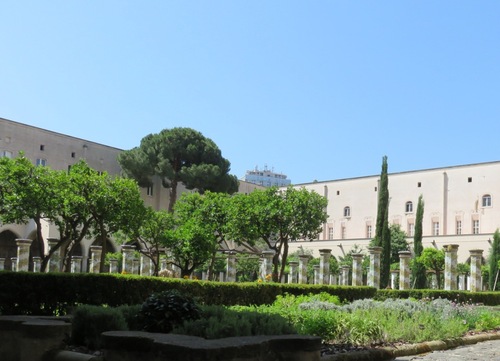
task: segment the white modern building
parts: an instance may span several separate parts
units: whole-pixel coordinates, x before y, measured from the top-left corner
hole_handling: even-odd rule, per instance
[[[266,187],[278,186],[276,187],[285,187],[291,184],[291,180],[287,178],[286,174],[278,173],[274,172],[274,170],[269,170],[266,165],[263,170],[259,170],[257,166],[254,170],[247,170],[244,177],[244,181]]]
[[[389,204],[389,223],[399,224],[408,237],[408,244],[413,245],[418,198],[421,194],[425,203],[423,222],[423,246],[441,248],[445,245],[454,244],[459,245],[458,262],[465,262],[469,256],[469,250],[482,249],[487,258],[495,229],[500,228],[500,162],[482,163],[388,174]],[[315,255],[319,255],[319,249],[332,249],[332,255],[341,256],[348,252],[356,245],[366,250],[371,239],[375,237],[375,229],[380,175],[355,178],[334,180],[296,185],[316,192],[328,198],[327,212],[328,218],[317,240],[310,242],[293,242],[291,251],[301,247],[313,250]]]

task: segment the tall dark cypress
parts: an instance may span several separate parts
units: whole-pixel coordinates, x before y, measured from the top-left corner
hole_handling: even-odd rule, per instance
[[[415,230],[414,237],[414,260],[412,270],[412,274],[413,278],[414,288],[421,289],[426,287],[426,271],[425,267],[421,262],[417,262],[417,258],[421,255],[423,251],[422,238],[422,229],[424,209],[424,203],[422,195],[420,195],[418,201],[416,216]]]
[[[500,290],[499,279],[499,269],[498,265],[500,260],[500,231],[497,229],[494,234],[493,238],[493,242],[491,248],[489,258],[489,288],[491,291]]]
[[[385,288],[389,284],[390,272],[390,257],[391,259],[390,232],[388,218],[389,199],[388,182],[388,171],[387,156],[383,156],[382,167],[379,186],[378,205],[376,225],[376,230],[375,245],[381,247],[382,247],[380,274],[380,284],[381,288]]]

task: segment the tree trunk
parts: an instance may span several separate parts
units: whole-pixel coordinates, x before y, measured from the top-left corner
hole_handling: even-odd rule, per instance
[[[102,250],[99,269],[100,269],[99,273],[104,273],[105,267],[105,259],[107,251],[107,244],[106,239],[107,234],[103,223],[101,223],[100,226],[100,234]]]

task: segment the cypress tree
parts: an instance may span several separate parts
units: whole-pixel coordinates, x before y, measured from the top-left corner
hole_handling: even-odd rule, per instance
[[[388,173],[387,156],[383,156],[382,167],[379,186],[378,203],[376,226],[376,230],[375,245],[381,247],[382,247],[381,264],[380,271],[381,271],[380,278],[381,287],[384,288],[389,284],[390,272],[390,257],[391,259],[390,232],[388,218],[389,199],[388,182]]]
[[[422,229],[424,209],[424,203],[422,195],[420,195],[418,201],[416,216],[415,230],[414,237],[414,260],[412,270],[413,281],[416,289],[421,289],[426,287],[426,271],[425,266],[421,263],[416,260],[421,255],[423,251],[422,238]]]
[[[497,274],[499,269],[500,253],[500,231],[497,229],[494,234],[493,238],[493,242],[491,248],[489,258],[489,290],[494,291],[500,289],[499,283],[497,278]]]

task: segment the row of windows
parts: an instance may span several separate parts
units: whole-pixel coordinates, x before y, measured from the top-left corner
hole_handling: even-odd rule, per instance
[[[440,222],[432,222],[432,236],[440,236]],[[472,234],[479,234],[480,230],[480,224],[479,220],[472,220]],[[408,223],[407,236],[412,238],[415,234],[415,223]],[[370,239],[373,238],[373,225],[366,225],[366,238]],[[462,235],[462,221],[459,219],[456,223],[456,235]],[[328,239],[333,241],[334,237],[334,227],[330,226],[328,229]],[[346,226],[342,225],[341,228],[341,239],[346,239]]]
[[[492,199],[491,195],[487,194],[482,197],[482,207],[491,207],[492,205]],[[413,202],[409,201],[405,203],[405,213],[412,213],[413,211]],[[350,206],[345,206],[344,209],[343,213],[344,217],[350,217],[351,215]]]
[[[11,158],[13,157],[13,153],[11,151],[3,150],[1,151],[0,152],[0,157],[6,157]],[[40,145],[40,151],[44,151],[45,150],[45,146],[44,145]],[[75,158],[76,156],[76,152],[71,152],[71,158]]]

